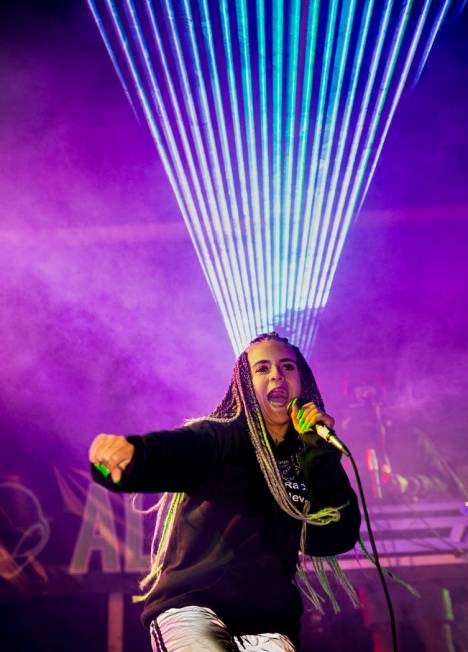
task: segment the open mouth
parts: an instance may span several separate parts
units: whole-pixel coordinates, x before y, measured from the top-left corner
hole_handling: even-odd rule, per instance
[[[275,407],[285,407],[287,404],[289,399],[288,392],[284,389],[274,389],[267,394],[267,398],[270,404]]]

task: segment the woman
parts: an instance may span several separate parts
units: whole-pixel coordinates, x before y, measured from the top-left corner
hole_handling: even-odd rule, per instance
[[[93,479],[112,490],[130,492],[174,492],[164,525],[157,523],[155,537],[164,530],[150,573],[141,585],[148,588],[142,621],[151,628],[153,650],[236,650],[240,648],[293,652],[298,642],[302,604],[298,588],[294,583],[300,549],[315,558],[314,567],[326,592],[333,598],[320,557],[328,557],[351,549],[358,538],[360,519],[356,498],[340,462],[340,454],[314,434],[306,433],[307,445],[299,436],[320,420],[332,428],[334,420],[324,412],[323,403],[311,371],[299,350],[275,333],[257,336],[237,360],[226,396],[212,414],[172,431],[162,431],[137,438],[99,434],[90,448],[90,463],[104,465],[111,474],[107,479],[93,466]],[[320,597],[312,588],[302,570],[305,591],[320,609]],[[301,410],[294,407],[290,419],[286,406],[295,396],[307,401]],[[338,578],[351,591],[334,560],[329,561]]]

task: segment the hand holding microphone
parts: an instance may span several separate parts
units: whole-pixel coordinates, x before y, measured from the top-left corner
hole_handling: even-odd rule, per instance
[[[287,411],[293,423],[294,427],[306,444],[313,445],[315,442],[313,436],[306,433],[314,433],[336,448],[345,455],[349,457],[350,453],[345,444],[341,442],[332,429],[334,425],[334,419],[320,410],[315,404],[296,397],[291,400],[287,406]]]

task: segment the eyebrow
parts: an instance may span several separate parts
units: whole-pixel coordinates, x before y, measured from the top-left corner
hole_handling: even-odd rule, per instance
[[[292,362],[297,365],[297,361],[291,358],[282,358],[278,361],[281,362]],[[256,361],[253,365],[254,367],[259,364],[270,363],[271,363],[271,360],[258,360],[260,361]]]

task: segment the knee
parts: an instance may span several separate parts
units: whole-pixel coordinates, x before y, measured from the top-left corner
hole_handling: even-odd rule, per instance
[[[212,610],[200,607],[185,607],[177,609],[171,609],[161,614],[156,620],[151,623],[151,633],[153,652],[237,652],[237,647],[233,638],[228,631],[225,625]]]

